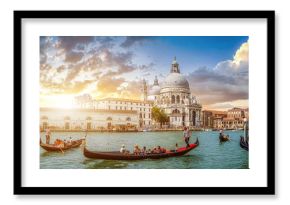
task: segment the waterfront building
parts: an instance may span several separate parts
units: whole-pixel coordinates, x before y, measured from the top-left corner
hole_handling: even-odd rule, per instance
[[[223,119],[223,127],[227,129],[242,129],[244,125],[244,118],[247,118],[248,120],[248,109],[244,109],[235,107],[227,111],[227,117]]]
[[[203,113],[203,124],[205,128],[224,129],[242,129],[244,125],[244,118],[248,119],[249,115],[248,112],[248,108],[245,109],[241,108],[235,108],[237,107],[230,109],[227,111],[203,110],[205,111],[201,112]]]
[[[203,128],[212,128],[213,126],[213,115],[212,111],[211,111],[206,110],[202,111],[202,120]]]
[[[84,130],[121,130],[135,130],[138,126],[139,121],[138,116],[136,110],[119,110],[97,109],[87,109],[83,108],[75,109],[44,108],[40,108],[40,130],[44,130],[49,127],[52,130],[57,130],[61,131],[66,130],[77,130],[75,131]]]
[[[138,119],[138,126],[141,127],[147,128],[151,126],[152,125],[151,114],[152,105],[152,101],[136,100],[127,99],[115,98],[104,98],[106,99],[95,100],[93,105],[93,109],[96,110],[107,110],[108,112],[113,111],[136,111],[136,115]]]

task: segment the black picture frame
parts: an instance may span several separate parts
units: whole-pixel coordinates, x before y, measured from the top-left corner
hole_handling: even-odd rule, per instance
[[[50,194],[59,195],[93,195],[106,195],[111,194],[118,195],[122,194],[139,195],[203,195],[207,194],[216,195],[224,194],[229,195],[240,195],[244,194],[251,195],[271,195],[275,194],[275,11],[14,11],[14,195],[46,195]],[[21,64],[22,60],[22,55],[21,51],[22,47],[22,19],[46,19],[49,18],[76,18],[80,19],[93,18],[134,18],[138,19],[147,18],[186,18],[225,19],[229,18],[234,19],[266,19],[267,23],[267,103],[267,187],[22,187],[22,162],[21,158],[22,128],[22,123],[21,119],[22,115],[22,82],[21,77],[23,72]]]

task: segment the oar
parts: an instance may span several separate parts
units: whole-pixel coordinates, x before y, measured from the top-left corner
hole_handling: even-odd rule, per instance
[[[61,147],[59,147],[63,154],[64,154],[64,152]]]

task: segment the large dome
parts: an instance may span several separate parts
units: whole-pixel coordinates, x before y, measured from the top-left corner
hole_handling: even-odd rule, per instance
[[[172,72],[174,73],[170,73],[163,82],[162,85],[162,89],[167,88],[182,88],[190,90],[189,85],[189,84],[185,77],[181,74],[180,73],[176,73]]]

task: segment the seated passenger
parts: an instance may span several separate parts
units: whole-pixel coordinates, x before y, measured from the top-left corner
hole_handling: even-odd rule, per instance
[[[151,153],[155,154],[158,153],[158,148],[156,147],[154,147],[151,152]]]
[[[54,145],[58,145],[57,146],[61,144],[62,142],[62,140],[58,139],[57,138],[54,142]]]
[[[139,155],[141,152],[141,151],[138,145],[136,144],[134,147],[134,153],[135,155]]]
[[[166,149],[162,147],[160,148],[161,152],[162,153],[166,153]]]
[[[123,144],[120,149],[120,153],[125,153],[126,149],[125,151],[125,145]]]
[[[176,153],[178,150],[178,143],[176,143],[175,148]]]
[[[161,147],[159,145],[157,148],[157,153],[162,153]]]
[[[120,153],[127,154],[131,153],[130,152],[129,150],[125,149],[125,145],[123,144],[120,150]]]
[[[63,141],[59,139],[57,139],[57,141],[56,139],[54,143],[55,145],[55,146],[63,148],[65,145],[64,141]]]
[[[143,146],[142,151],[141,149],[141,154],[145,155],[146,154],[147,154],[146,146]]]

